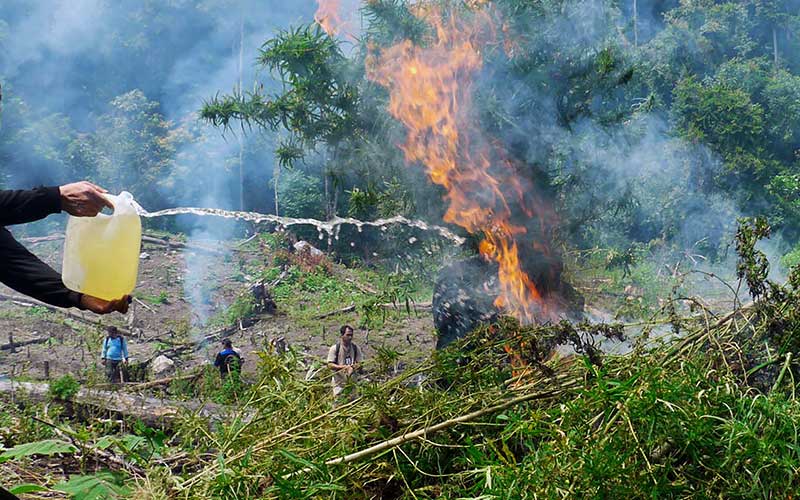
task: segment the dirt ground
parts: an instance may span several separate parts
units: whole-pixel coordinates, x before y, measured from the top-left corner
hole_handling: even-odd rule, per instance
[[[46,368],[51,379],[70,374],[82,381],[103,383],[103,372],[100,363],[101,344],[105,337],[104,326],[112,324],[129,330],[128,347],[132,363],[148,361],[163,352],[175,362],[178,373],[212,362],[220,346],[219,326],[202,328],[198,326],[224,309],[241,293],[247,293],[248,276],[243,275],[243,265],[261,256],[236,252],[213,253],[183,249],[177,249],[145,243],[141,251],[148,255],[140,260],[139,280],[130,312],[126,315],[114,314],[102,317],[72,309],[73,313],[101,321],[101,325],[91,325],[39,307],[31,307],[8,300],[0,302],[0,346],[0,376],[37,380],[45,379]],[[340,324],[359,322],[354,313],[330,316],[308,325],[301,326],[286,315],[278,301],[276,315],[263,315],[252,325],[231,328],[223,334],[245,358],[244,374],[256,371],[256,351],[270,350],[270,340],[282,336],[296,350],[303,353],[308,364],[324,360],[328,347],[336,341]],[[367,358],[374,356],[378,347],[384,346],[400,352],[400,365],[421,360],[434,348],[435,340],[431,311],[421,311],[412,315],[390,311],[383,328],[371,331],[357,330],[354,341],[363,347]],[[60,269],[62,240],[26,245],[56,269]],[[47,337],[47,342],[7,349],[10,338],[16,343]],[[20,295],[5,287],[0,287],[0,294]],[[177,356],[173,351],[176,347],[184,349]]]

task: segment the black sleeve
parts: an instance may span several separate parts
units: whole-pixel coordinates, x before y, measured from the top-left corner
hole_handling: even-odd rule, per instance
[[[79,307],[81,295],[65,287],[61,279],[61,275],[30,252],[16,240],[6,228],[0,228],[0,273],[0,281],[19,292],[49,304],[60,307]]]
[[[59,187],[41,187],[30,190],[0,190],[0,226],[10,225],[35,221],[61,211],[61,201]]]
[[[221,353],[218,353],[215,358],[214,365],[216,367],[220,366],[221,364]]]

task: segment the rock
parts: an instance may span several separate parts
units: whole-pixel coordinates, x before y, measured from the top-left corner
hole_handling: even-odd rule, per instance
[[[139,257],[141,261],[142,260],[148,260],[150,259],[150,255],[146,252],[142,252]]]
[[[300,253],[301,252],[308,252],[312,256],[317,257],[321,257],[325,253],[318,249],[306,241],[303,240],[296,242],[293,246],[296,252]]]
[[[175,362],[169,358],[163,355],[160,355],[154,359],[151,365],[151,369],[154,379],[164,378],[173,374],[175,370]]]

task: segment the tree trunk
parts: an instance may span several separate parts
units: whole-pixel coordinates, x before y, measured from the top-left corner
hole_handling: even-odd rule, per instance
[[[275,215],[278,216],[280,215],[279,210],[279,182],[281,174],[281,166],[277,161],[275,164],[273,176],[274,178],[274,193],[275,211]]]
[[[244,195],[245,185],[243,160],[244,152],[244,146],[243,129],[238,136],[239,138],[239,185],[240,189],[239,196],[239,211],[245,211]],[[244,21],[243,23],[244,13],[241,9],[240,16],[240,29],[239,46],[238,69],[239,76],[238,83],[238,92],[242,94],[243,82],[243,52],[244,30]]]
[[[777,71],[779,66],[778,45],[777,44],[777,29],[773,26],[772,30],[773,44],[774,69]]]

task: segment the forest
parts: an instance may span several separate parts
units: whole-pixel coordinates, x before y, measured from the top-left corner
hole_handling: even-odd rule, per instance
[[[800,367],[800,0],[327,0],[288,2],[268,0],[5,0],[0,8],[0,189],[27,189],[84,180],[135,197],[143,229],[136,286],[128,313],[103,316],[46,304],[2,286],[0,294],[0,485],[20,498],[414,498],[791,498],[800,486],[796,388]],[[17,240],[58,271],[62,262],[66,214],[9,228]],[[110,326],[123,333],[131,359],[112,374],[104,362]],[[345,324],[357,346],[351,362]],[[234,366],[218,356],[235,349]]]

